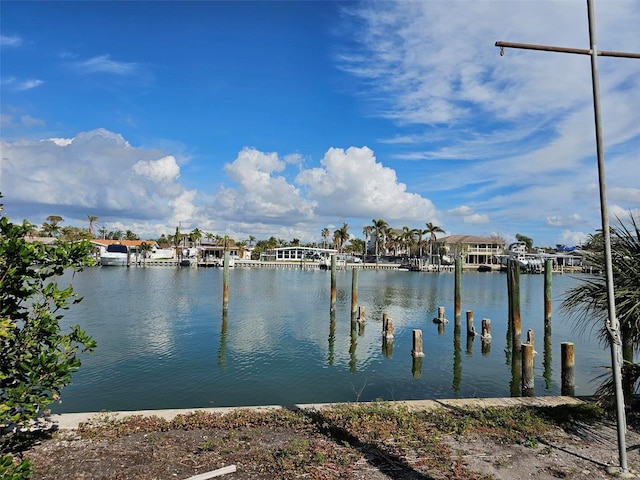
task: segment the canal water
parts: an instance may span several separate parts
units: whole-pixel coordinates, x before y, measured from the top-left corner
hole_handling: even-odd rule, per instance
[[[62,393],[62,403],[50,407],[56,413],[88,411],[210,407],[357,401],[515,396],[507,330],[507,280],[505,274],[465,272],[462,277],[462,333],[455,336],[453,316],[454,274],[359,270],[358,304],[365,307],[366,319],[362,328],[350,322],[352,271],[338,270],[336,317],[330,317],[330,272],[321,270],[240,268],[230,270],[228,314],[222,315],[223,270],[218,268],[120,267],[94,267],[75,275],[74,288],[85,299],[65,313],[62,325],[78,324],[99,343],[94,355],[82,355],[82,366]],[[559,310],[562,293],[581,279],[582,275],[553,275],[553,313],[551,335],[544,338],[544,275],[520,275],[523,342],[529,328],[535,334],[535,395],[560,395],[561,341],[576,343],[576,395],[592,394],[597,385],[591,381],[610,363],[609,353],[593,338],[575,333],[573,325]],[[467,339],[465,310],[473,310],[476,330],[480,330],[482,317],[491,319],[492,342],[484,347],[479,337]],[[422,329],[425,355],[419,366],[411,355],[413,329]],[[393,319],[394,340],[383,347],[382,330],[383,312]],[[450,323],[443,327],[432,323],[439,306],[444,306]]]

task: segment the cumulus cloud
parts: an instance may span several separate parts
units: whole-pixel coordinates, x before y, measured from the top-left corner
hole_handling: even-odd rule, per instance
[[[563,230],[560,236],[560,244],[564,244],[570,246],[578,246],[584,244],[588,240],[589,234],[582,232],[573,231],[567,230]]]
[[[180,174],[180,168],[177,163],[175,157],[169,155],[156,160],[141,160],[132,166],[133,171],[138,174],[146,177],[157,183],[167,183],[176,180]]]
[[[330,148],[321,161],[321,166],[303,171],[296,177],[296,182],[306,187],[309,196],[316,200],[318,205],[317,210],[319,214],[345,217],[380,218],[387,220],[409,220],[420,221],[435,216],[435,209],[431,201],[417,194],[408,192],[405,184],[399,182],[395,171],[377,162],[372,150],[366,147],[351,147],[345,150],[340,148]]]
[[[462,217],[463,223],[471,225],[476,225],[489,223],[489,216],[486,214],[481,214],[474,211],[470,206],[463,205],[446,211],[450,215]]]
[[[110,218],[122,221],[130,221],[177,218],[188,220],[195,216],[194,193],[186,190],[176,181],[181,171],[174,156],[160,155],[155,151],[132,147],[121,135],[102,129],[79,133],[74,138],[51,138],[38,141],[26,140],[2,143],[2,191],[7,204],[23,205],[27,213],[47,215],[65,210],[67,216],[76,215],[81,219],[91,212],[98,212],[104,222]]]
[[[312,219],[315,202],[305,199],[300,191],[295,185],[289,184],[284,176],[277,174],[285,170],[287,163],[275,153],[264,153],[252,148],[244,148],[233,162],[225,165],[224,170],[237,185],[237,188],[222,187],[215,201],[219,214],[228,219],[242,218],[246,221],[254,221],[282,222],[303,221]]]

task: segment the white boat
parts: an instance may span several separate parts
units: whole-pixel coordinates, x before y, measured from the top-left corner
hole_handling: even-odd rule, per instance
[[[508,264],[509,260],[516,260],[518,263],[521,269],[527,269],[529,265],[529,260],[527,257],[526,244],[523,242],[515,242],[510,244],[504,254],[495,255],[496,259],[497,259],[501,269],[506,269]]]
[[[541,273],[544,268],[545,260],[549,258],[553,259],[554,255],[550,255],[539,249],[532,253],[527,253],[526,244],[523,242],[516,242],[511,244],[510,244],[505,254],[495,255],[502,270],[506,269],[509,260],[513,259],[517,260],[521,269],[531,273]]]
[[[128,249],[126,245],[118,244],[109,244],[106,249],[105,252],[100,255],[100,264],[103,266],[126,266],[128,258]]]

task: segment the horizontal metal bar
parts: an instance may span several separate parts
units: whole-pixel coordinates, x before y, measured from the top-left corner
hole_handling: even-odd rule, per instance
[[[495,43],[495,47],[508,48],[513,48],[534,50],[576,54],[591,55],[591,49],[583,49],[562,47],[545,45],[530,44],[507,42],[499,41]],[[603,51],[599,50],[595,53],[599,56],[621,57],[626,58],[635,58],[640,59],[640,53],[619,52],[613,51]]]

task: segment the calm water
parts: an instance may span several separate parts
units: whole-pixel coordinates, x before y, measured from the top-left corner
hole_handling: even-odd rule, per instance
[[[63,403],[52,407],[53,412],[177,408],[354,401],[510,396],[512,375],[507,347],[507,297],[506,274],[465,272],[462,279],[462,335],[457,343],[453,323],[454,274],[359,270],[359,304],[367,309],[364,329],[352,329],[350,317],[352,271],[337,271],[338,300],[335,321],[330,320],[330,272],[293,269],[231,269],[228,316],[222,317],[222,269],[93,267],[78,275],[74,281],[75,289],[86,298],[64,315],[63,324],[79,324],[99,342],[95,354],[82,357],[83,365],[62,393]],[[558,311],[562,292],[577,282],[581,276],[553,275],[554,300],[551,341],[544,345],[543,275],[521,275],[522,330],[534,329],[536,344],[535,372],[536,396],[560,394],[560,342],[571,341],[576,344],[576,395],[591,394],[595,389],[594,378],[602,365],[610,364],[609,353],[595,341],[572,333],[572,326]],[[476,330],[480,330],[482,318],[491,318],[493,339],[488,350],[483,348],[479,337],[467,342],[465,310],[474,310]],[[412,363],[412,329],[422,329],[425,355],[419,368]],[[392,348],[382,349],[382,314],[387,312],[393,320],[395,332]],[[445,306],[450,323],[443,329],[432,322],[440,305]]]

